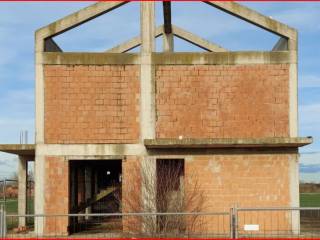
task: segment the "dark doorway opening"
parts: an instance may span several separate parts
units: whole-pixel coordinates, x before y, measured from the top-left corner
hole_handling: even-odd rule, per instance
[[[163,212],[161,213],[170,212],[174,212],[178,213],[180,212],[184,212],[185,208],[184,201],[184,159],[157,159],[156,167],[157,177],[157,212]],[[184,227],[184,220],[178,216],[157,216],[157,223],[158,229],[161,233],[161,231],[167,232],[179,230]]]
[[[69,169],[70,173],[69,186],[70,191],[69,212],[75,214],[115,213],[121,212],[121,204],[122,160],[71,160]],[[70,217],[69,222],[69,233],[82,232],[99,232],[102,230],[118,230],[122,228],[121,217],[94,216],[87,215],[89,216],[74,217]]]

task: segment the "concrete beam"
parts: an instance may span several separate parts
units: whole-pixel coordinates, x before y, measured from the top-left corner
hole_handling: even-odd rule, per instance
[[[295,29],[288,26],[284,24],[269,17],[263,15],[251,9],[232,1],[204,1],[208,4],[227,13],[243,20],[259,27],[280,36],[288,38],[295,39],[297,35],[297,31]]]
[[[129,51],[132,49],[141,45],[141,37],[139,36],[137,36],[133,38],[112,48],[106,51],[106,52],[111,53],[124,53]],[[162,35],[163,33],[163,25],[161,25],[156,28],[154,36],[156,38]]]
[[[0,144],[0,152],[4,152],[14,154],[26,156],[32,156],[32,160],[35,153],[35,144]]]
[[[295,63],[296,59],[294,53],[286,51],[276,52],[256,52],[251,51],[247,52],[220,52],[212,53],[214,52],[206,53],[153,53],[153,63],[160,65],[196,65],[200,64],[209,65],[225,65],[248,64],[288,64]]]
[[[26,157],[24,156],[19,156],[18,167],[18,215],[26,215],[27,213],[27,172],[28,170],[27,165],[28,161]],[[26,226],[26,218],[24,217],[19,217],[19,226]]]
[[[171,34],[164,34],[163,37],[163,51],[166,52],[174,52],[174,34],[170,33]]]
[[[73,53],[69,52],[67,53],[50,52],[42,54],[42,58],[43,64],[49,65],[53,64],[54,65],[84,65],[113,65],[136,64],[140,64],[140,58],[139,54],[133,53],[125,53],[121,54],[115,53]]]
[[[196,35],[185,30],[176,26],[172,26],[173,34],[178,37],[186,41],[203,49],[210,52],[224,52],[229,51],[219,46],[208,41],[197,36]]]
[[[162,148],[224,148],[278,148],[290,147],[295,148],[300,147],[311,144],[314,140],[310,137],[302,138],[285,138],[287,137],[280,138],[275,138],[238,138],[204,139],[181,139],[145,139],[144,142],[147,148],[153,149]]]
[[[44,27],[37,30],[36,35],[44,39],[50,37],[56,36],[64,32],[76,27],[97,17],[115,9],[127,3],[127,1],[110,1],[106,2],[99,2],[95,4],[91,5],[76,12],[58,20]]]

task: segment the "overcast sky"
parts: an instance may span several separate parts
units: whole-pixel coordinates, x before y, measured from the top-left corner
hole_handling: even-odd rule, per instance
[[[29,143],[34,141],[34,34],[35,30],[79,9],[93,3],[87,2],[48,2],[6,3],[0,2],[0,133],[0,143],[19,143],[19,130],[29,130]],[[304,2],[288,2],[284,3],[270,2],[247,3],[242,3],[264,14],[289,25],[299,30],[299,136],[314,136],[314,143],[310,146],[301,149],[301,179],[305,181],[320,181],[320,60],[320,3]],[[172,6],[174,24],[231,50],[270,50],[279,38],[272,34],[219,11],[203,3],[197,2],[175,2]],[[139,34],[139,3],[133,2],[113,11],[55,38],[55,40],[64,51],[102,51]],[[16,168],[15,156],[8,154],[0,154],[0,178],[11,175]],[[198,51],[199,49],[178,39],[175,43],[176,51]],[[163,24],[161,4],[157,2],[157,25]],[[161,40],[157,39],[157,51],[161,50]]]

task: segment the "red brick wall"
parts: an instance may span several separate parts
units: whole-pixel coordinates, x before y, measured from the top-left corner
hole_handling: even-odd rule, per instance
[[[127,156],[126,160],[122,161],[122,213],[139,212],[143,211],[142,205],[141,192],[141,186],[142,182],[141,177],[141,166],[140,157],[136,156]],[[123,229],[124,232],[141,232],[141,217],[133,216],[126,216],[122,217]]]
[[[204,203],[201,211],[218,212],[224,211],[229,212],[231,207],[290,207],[290,190],[289,161],[293,161],[294,156],[289,154],[237,154],[231,155],[195,156],[190,159],[185,161],[185,187],[186,195],[191,192],[193,195],[201,196]],[[292,216],[287,212],[266,212],[260,212],[258,218],[257,212],[241,212],[239,216],[240,221],[238,229],[243,230],[243,224],[260,224],[260,230],[272,230],[274,231],[278,229],[287,230],[291,229],[290,221]],[[204,230],[219,231],[223,229],[228,229],[229,225],[228,216],[223,223],[222,217],[207,216],[202,218]],[[196,195],[194,192],[196,184]]]
[[[243,65],[221,66],[214,65],[208,66],[204,65],[188,66],[157,66],[156,71],[156,80],[157,92],[156,96],[157,108],[157,119],[156,134],[158,138],[176,138],[181,135],[187,138],[219,138],[242,137],[281,137],[289,135],[288,118],[289,109],[288,102],[288,84],[289,74],[288,65]]]
[[[139,67],[131,65],[111,66],[112,65],[98,66],[94,66],[78,65],[74,66],[54,65],[46,65],[44,69],[45,79],[45,143],[135,143],[139,137]]]
[[[68,214],[69,200],[69,177],[68,162],[62,157],[45,157],[45,190],[44,188],[45,195],[44,206],[45,214],[49,215],[60,214]],[[45,225],[44,233],[47,235],[67,235],[68,217],[48,217],[44,219]]]

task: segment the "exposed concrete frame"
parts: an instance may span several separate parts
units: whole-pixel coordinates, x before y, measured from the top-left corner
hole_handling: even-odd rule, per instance
[[[28,164],[28,160],[26,156],[19,156],[18,167],[18,214],[21,215],[26,215],[27,213],[27,182]],[[26,218],[24,217],[19,217],[19,226],[26,226]]]
[[[0,144],[0,152],[3,152],[13,154],[26,156],[30,156],[34,157],[35,153],[35,144]]]
[[[290,137],[297,136],[297,57],[296,53],[297,45],[297,35],[295,30],[236,3],[232,2],[207,2],[207,3],[244,20],[278,35],[288,42],[288,51],[276,52],[256,52],[210,53],[192,54],[166,53],[158,54],[154,53],[154,37],[151,41],[154,30],[154,3],[142,3],[141,11],[142,19],[140,43],[142,39],[141,56],[131,55],[129,62],[136,64],[141,64],[141,81],[142,85],[141,96],[147,96],[141,103],[141,110],[146,110],[147,114],[139,118],[145,125],[140,125],[143,131],[140,144],[72,144],[68,145],[50,144],[44,144],[44,89],[43,64],[73,64],[92,63],[97,55],[83,54],[80,60],[75,60],[82,54],[68,53],[45,53],[45,41],[50,41],[51,38],[71,29],[122,5],[127,2],[100,2],[68,16],[37,31],[36,36],[36,139],[37,146],[36,151],[35,178],[36,184],[36,214],[44,214],[44,196],[45,156],[66,156],[71,155],[88,156],[95,157],[97,152],[104,154],[104,158],[113,155],[144,155],[143,166],[154,168],[154,158],[151,152],[147,151],[143,143],[144,138],[154,138],[154,113],[155,109],[154,100],[154,64],[235,64],[290,63],[290,79],[289,83],[290,95]],[[293,205],[297,200],[298,174],[290,179]],[[117,64],[116,56],[101,54],[98,61],[108,64]],[[35,233],[41,234],[43,222],[39,220],[36,224]],[[217,150],[212,151],[205,151],[204,154],[216,154]],[[298,164],[292,164],[293,170],[298,170]],[[164,43],[165,50],[170,48]],[[101,60],[106,57],[113,60]],[[145,26],[142,22],[147,23]],[[151,116],[149,120],[147,116]]]
[[[278,138],[254,138],[250,139],[244,138],[226,138],[204,139],[149,139],[145,139],[144,143],[146,147],[151,149],[176,148],[277,148],[290,147],[295,148],[304,146],[312,143],[313,139],[309,137],[305,138],[302,137],[298,138],[292,138],[280,137]]]
[[[121,6],[128,2],[122,1],[115,1],[111,2],[99,2],[80,10],[36,31],[35,38],[35,76],[36,80],[35,87],[36,111],[36,141],[37,147],[36,147],[35,170],[35,207],[35,214],[44,214],[44,195],[45,189],[44,185],[45,179],[45,155],[38,154],[38,145],[44,143],[44,88],[45,90],[44,79],[43,54],[45,50],[45,39],[51,38],[71,29],[78,26],[99,16]],[[38,219],[35,225],[35,232],[38,234],[42,234],[44,229],[44,222]]]
[[[175,36],[203,49],[210,52],[225,52],[229,50],[208,41],[200,37],[181,28],[174,25],[172,25],[172,34]],[[130,50],[141,45],[141,40],[140,36],[137,36],[106,51],[106,52],[111,53],[125,53]],[[162,35],[164,39],[164,52],[172,52],[173,50],[173,39],[171,44],[167,41],[171,41],[170,37],[166,36],[164,28],[166,28],[162,25],[156,28],[154,36],[156,38]]]
[[[98,65],[120,65],[127,64],[129,65],[140,64],[140,58],[139,54],[135,53],[125,53],[121,54],[115,53],[82,53],[74,52],[76,53],[70,52],[66,53],[52,52],[46,52],[42,54],[42,60],[43,64],[48,65],[52,64],[75,65],[89,64]]]
[[[251,64],[295,64],[295,59],[293,54],[287,51],[273,52],[268,51],[266,52],[257,52],[247,51],[245,52],[222,52],[186,53],[153,53],[153,63],[161,65],[194,65],[198,64],[211,65],[222,65]]]
[[[287,51],[272,51],[260,52],[247,51],[243,52],[215,52],[193,53],[151,53],[152,60],[152,64],[173,65],[189,65],[200,64],[211,65],[219,64],[224,65],[247,64],[295,64],[294,54]],[[135,65],[140,64],[142,61],[140,54],[136,53],[126,53],[122,54],[114,53],[65,53],[52,52],[48,53],[43,53],[42,57],[43,59],[43,64],[48,65],[57,65],[61,64],[66,65],[87,65],[91,64],[96,65],[101,65],[105,64],[112,65],[124,65],[122,64]]]
[[[188,42],[205,50],[211,52],[224,52],[228,51],[228,50],[221,47],[197,36],[194,34],[187,31],[183,29],[173,25],[172,27],[173,33],[175,36]]]
[[[269,17],[263,15],[253,10],[239,4],[235,2],[221,1],[204,1],[208,4],[225,12],[241,19],[252,24],[268,31],[277,35],[286,40],[288,45],[287,48],[291,52],[295,59],[290,65],[289,74],[289,135],[292,137],[296,137],[298,134],[298,95],[297,84],[298,80],[297,73],[297,31],[293,28],[286,25]],[[284,40],[280,40],[279,44],[276,44],[275,48],[284,47]]]

